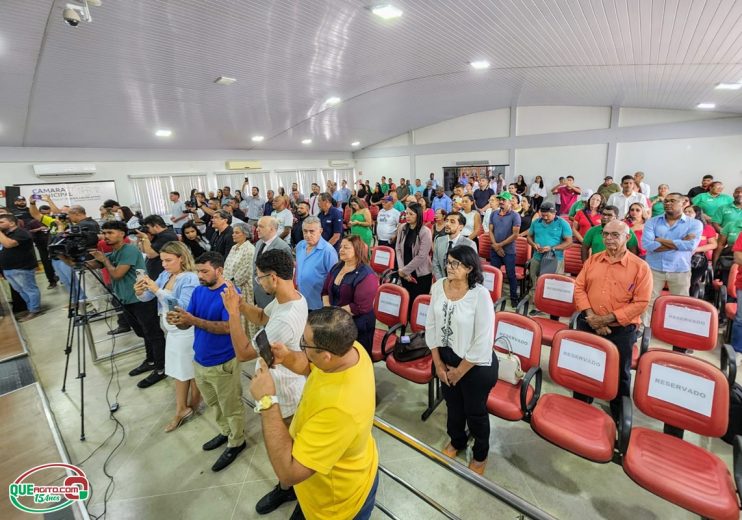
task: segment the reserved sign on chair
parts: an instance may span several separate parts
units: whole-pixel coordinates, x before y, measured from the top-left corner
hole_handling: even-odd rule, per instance
[[[399,315],[400,306],[401,302],[401,297],[400,295],[383,292],[381,292],[379,296],[378,310],[381,312],[392,315],[397,316]]]
[[[606,358],[606,352],[574,341],[565,339],[561,341],[559,356],[557,362],[558,367],[570,370],[600,382],[604,381]]]
[[[510,343],[511,348],[514,353],[523,357],[529,358],[531,354],[531,347],[533,339],[533,332],[529,330],[520,328],[504,321],[499,321],[497,326],[495,338],[506,338]],[[495,342],[497,347],[507,350],[507,345],[499,345]]]
[[[673,305],[667,305],[665,311],[664,322],[665,328],[705,337],[709,335],[712,316],[710,312],[692,308]]]
[[[650,380],[647,394],[651,397],[670,403],[706,416],[711,417],[715,386],[715,382],[705,378],[666,366],[654,363],[651,367]]]
[[[573,303],[574,291],[574,283],[558,280],[550,279],[546,279],[544,283],[543,296],[545,298],[569,303]]]

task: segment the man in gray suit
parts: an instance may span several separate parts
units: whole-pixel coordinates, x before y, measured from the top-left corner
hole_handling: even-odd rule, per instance
[[[433,252],[432,267],[434,275],[437,281],[447,276],[446,264],[448,251],[453,247],[459,245],[467,245],[477,252],[476,244],[471,240],[461,235],[462,230],[466,224],[466,218],[460,212],[451,212],[446,216],[445,223],[445,231],[448,236],[439,236],[436,240],[433,247]]]
[[[274,217],[270,216],[264,216],[259,219],[257,225],[257,231],[259,239],[255,244],[255,253],[253,256],[253,273],[255,271],[257,259],[267,250],[280,249],[284,250],[291,254],[291,247],[278,236],[279,221]],[[259,308],[263,309],[274,299],[274,295],[266,293],[256,279],[253,279],[253,289],[255,304]],[[257,333],[260,328],[248,322],[249,331],[251,339]]]

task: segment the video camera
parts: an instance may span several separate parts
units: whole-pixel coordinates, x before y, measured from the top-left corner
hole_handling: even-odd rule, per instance
[[[55,214],[51,214],[50,216],[53,218],[58,219],[61,221],[67,221],[68,219],[68,214],[66,213],[59,213]]]
[[[57,235],[50,243],[48,247],[49,255],[54,258],[59,258],[61,255],[69,258],[76,262],[83,262],[92,258],[88,253],[90,246],[90,233],[83,232],[79,226],[71,225],[69,229]]]

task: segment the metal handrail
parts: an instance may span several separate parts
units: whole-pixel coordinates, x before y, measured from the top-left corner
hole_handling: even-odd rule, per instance
[[[390,471],[381,464],[379,466],[379,470],[404,487],[437,511],[450,520],[462,520],[432,498],[427,495],[416,488],[397,475]]]
[[[380,418],[375,415],[374,420],[374,426],[436,463],[448,469],[460,477],[528,517],[537,520],[557,520],[555,517],[544,511],[504,488],[478,475],[456,460],[447,457],[437,450]]]

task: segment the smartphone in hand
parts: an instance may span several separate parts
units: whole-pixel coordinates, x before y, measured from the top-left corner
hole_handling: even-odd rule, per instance
[[[261,329],[256,335],[254,339],[254,344],[259,354],[266,364],[269,367],[273,366],[274,361],[274,357],[266,334],[265,329]]]
[[[178,303],[177,299],[173,298],[167,298],[166,302],[167,306],[168,312],[172,312],[176,311],[176,307]]]
[[[136,279],[139,280],[146,276],[146,270],[144,269],[136,269]]]

